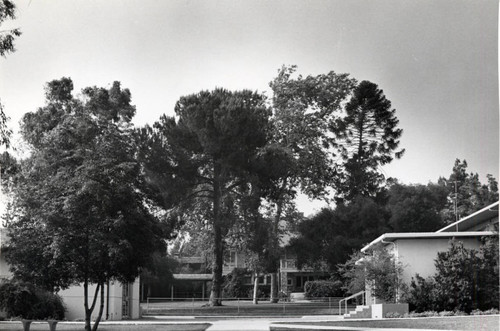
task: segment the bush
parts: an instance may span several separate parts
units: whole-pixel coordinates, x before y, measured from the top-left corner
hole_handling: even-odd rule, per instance
[[[400,314],[401,313],[395,312],[390,312],[386,313],[385,317],[388,318],[401,318],[405,316]]]
[[[446,252],[439,253],[435,263],[437,272],[434,278],[436,285],[436,295],[435,299],[438,310],[457,310],[464,311],[468,313],[475,309],[487,310],[488,309],[498,307],[498,281],[499,277],[498,266],[498,239],[486,239],[479,251],[465,248],[461,242],[457,242],[451,241],[450,249]],[[497,295],[490,295],[495,292]]]
[[[411,282],[409,291],[406,299],[409,304],[410,311],[420,312],[427,311],[460,311],[468,313],[479,310],[486,310],[498,307],[499,303],[499,296],[491,293],[499,293],[498,248],[497,240],[486,239],[479,251],[465,248],[462,243],[452,241],[448,251],[439,253],[435,262],[437,273],[432,277],[424,279],[417,274]]]
[[[307,281],[304,286],[306,298],[312,298],[335,297],[339,297],[344,295],[344,291],[342,290],[343,284],[339,281],[334,281],[320,280],[318,281]]]
[[[492,315],[499,314],[500,312],[498,309],[494,308],[488,310],[482,311],[478,309],[472,311],[471,314],[472,315]]]
[[[37,319],[41,320],[48,319],[56,319],[60,320],[64,318],[65,307],[61,298],[57,295],[48,291],[35,288],[32,284],[9,280],[0,283],[0,309],[4,309],[8,317],[18,317],[28,319]]]
[[[429,278],[425,279],[416,273],[415,278],[412,278],[409,291],[406,300],[409,305],[409,310],[419,313],[427,311],[432,311],[436,309],[435,298],[435,283],[433,278]]]

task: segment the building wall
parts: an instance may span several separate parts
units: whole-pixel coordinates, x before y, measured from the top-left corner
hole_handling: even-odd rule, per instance
[[[412,278],[418,273],[421,277],[426,278],[434,275],[436,271],[434,263],[437,256],[438,252],[444,252],[448,250],[450,245],[450,238],[436,238],[432,239],[426,238],[418,238],[414,239],[397,239],[394,244],[390,243],[385,247],[394,252],[398,262],[400,262],[404,269],[401,281],[409,285]],[[472,249],[477,249],[481,246],[480,238],[460,238],[456,240],[463,243],[465,248]],[[382,302],[374,297],[370,288],[367,283],[366,289],[366,302],[368,305],[380,303]]]
[[[450,238],[441,238],[439,239],[400,239],[395,242],[397,249],[397,258],[402,264],[404,268],[403,277],[403,281],[408,284],[410,283],[411,279],[417,273],[422,277],[426,278],[435,274],[436,269],[434,263],[438,252],[444,252],[448,250],[450,245]],[[461,238],[457,241],[462,241],[465,247],[471,249],[478,249],[481,243],[478,238]]]
[[[140,318],[139,289],[139,279],[134,282],[126,285],[129,286],[129,317],[123,316],[123,308],[124,302],[123,293],[123,285],[119,282],[114,282],[110,283],[108,293],[108,286],[105,284],[104,295],[104,308],[101,320],[120,320],[125,318],[134,319]],[[83,286],[77,285],[61,291],[58,293],[62,297],[67,309],[65,316],[67,320],[84,320],[85,316],[84,303],[84,291]],[[89,306],[96,290],[96,285],[89,285]],[[95,320],[99,311],[100,295],[97,300],[96,306],[92,315],[92,320]]]

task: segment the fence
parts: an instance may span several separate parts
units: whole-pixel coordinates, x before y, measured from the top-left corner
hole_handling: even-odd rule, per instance
[[[146,302],[142,303],[143,316],[152,315],[186,316],[186,315],[201,316],[272,316],[295,315],[323,315],[338,314],[339,310],[338,305],[342,297],[330,297],[295,301],[281,300],[277,303],[271,303],[267,300],[260,301],[254,305],[252,299],[246,298],[222,298],[222,306],[210,306],[210,299],[188,298],[166,298],[148,297]]]

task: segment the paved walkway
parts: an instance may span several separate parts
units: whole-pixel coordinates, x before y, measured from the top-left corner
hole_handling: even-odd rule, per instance
[[[321,330],[366,331],[370,330],[383,331],[417,331],[413,329],[357,327],[337,326],[327,326],[307,325],[292,324],[295,322],[299,323],[310,322],[331,321],[340,320],[341,317],[334,315],[325,315],[321,316],[287,317],[228,317],[226,318],[218,316],[191,317],[183,316],[161,316],[151,317],[147,320],[119,321],[105,321],[100,324],[100,329],[106,329],[106,325],[110,330],[153,330],[157,331],[172,330],[200,330],[200,325],[211,325],[205,330],[210,331],[268,331]],[[76,330],[83,330],[83,322],[59,322],[57,329]],[[0,322],[0,330],[22,330],[21,322]],[[48,330],[47,323],[34,323],[33,331],[40,330]],[[418,331],[431,331],[431,330],[418,329]],[[197,329],[194,325],[198,325]]]
[[[241,331],[245,330],[252,331],[269,331],[272,324],[282,322],[291,323],[295,322],[316,321],[314,322],[323,321],[332,321],[341,319],[341,317],[334,315],[323,315],[319,316],[289,317],[235,317],[221,318],[220,316],[214,317],[207,316],[205,317],[196,317],[195,321],[199,323],[204,322],[212,324],[206,331]],[[166,318],[162,316],[157,317],[152,317],[157,321],[164,321],[166,322],[173,317]]]

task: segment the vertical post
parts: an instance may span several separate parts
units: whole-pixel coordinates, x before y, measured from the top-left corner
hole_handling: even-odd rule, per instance
[[[194,314],[194,296],[192,299],[192,314]]]
[[[171,288],[171,300],[173,303],[174,295],[174,286],[172,283]]]
[[[238,317],[240,314],[240,298],[238,298],[237,305],[238,313]]]
[[[205,282],[203,279],[202,284],[202,301],[204,301],[205,297]]]

